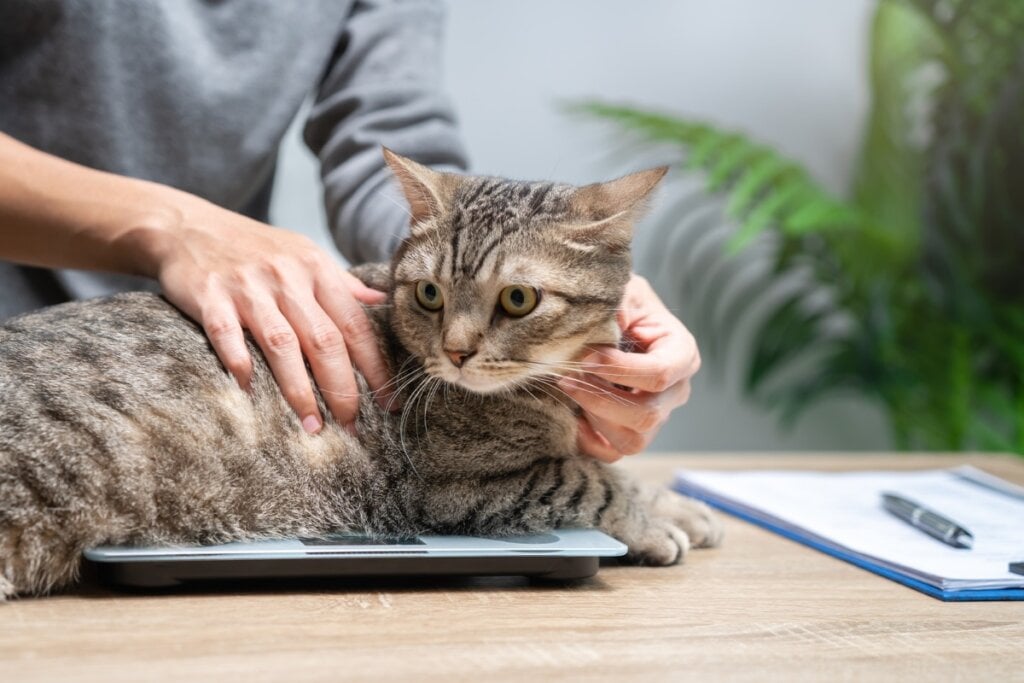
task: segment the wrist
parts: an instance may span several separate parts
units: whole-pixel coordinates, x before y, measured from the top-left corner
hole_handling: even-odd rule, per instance
[[[116,233],[111,245],[112,250],[123,265],[122,271],[154,278],[158,278],[164,264],[176,249],[184,231],[186,210],[185,205],[201,199],[170,187],[144,181],[135,181],[137,195],[128,205],[139,208],[122,219],[123,229]]]

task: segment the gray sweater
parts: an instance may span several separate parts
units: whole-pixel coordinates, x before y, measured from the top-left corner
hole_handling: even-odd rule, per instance
[[[421,0],[5,0],[0,3],[0,130],[36,148],[90,167],[174,186],[260,220],[266,220],[278,146],[288,126],[307,96],[315,100],[303,133],[307,144],[320,159],[328,223],[341,252],[353,263],[387,258],[406,230],[407,214],[383,193],[394,195],[380,151],[381,144],[433,166],[466,166],[450,106],[439,90],[442,11],[437,1]],[[0,318],[47,304],[149,285],[137,279],[94,273],[33,269],[0,262]]]

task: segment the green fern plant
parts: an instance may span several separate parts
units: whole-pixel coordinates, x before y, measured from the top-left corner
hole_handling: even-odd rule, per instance
[[[572,111],[614,123],[649,144],[678,149],[683,167],[703,174],[709,191],[727,195],[726,212],[736,227],[711,265],[702,264],[700,275],[711,282],[688,298],[690,321],[710,348],[725,344],[736,321],[761,311],[744,376],[746,391],[792,421],[814,400],[832,391],[855,391],[878,402],[887,413],[897,447],[953,450],[970,448],[1024,452],[1024,17],[1024,3],[1008,0],[880,0],[872,24],[870,78],[873,103],[849,200],[830,195],[798,164],[741,134],[684,118],[596,101],[575,104]],[[728,287],[742,270],[743,252],[757,239],[772,245],[769,281],[754,280]],[[707,218],[676,241],[667,258],[694,248]]]

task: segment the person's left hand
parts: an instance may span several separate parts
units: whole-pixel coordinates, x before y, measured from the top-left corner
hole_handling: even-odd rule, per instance
[[[579,446],[581,451],[606,462],[614,462],[625,455],[639,453],[647,447],[673,410],[687,401],[691,392],[690,379],[700,368],[700,356],[694,336],[664,305],[646,280],[633,273],[617,317],[624,336],[635,347],[631,353],[608,347],[597,349],[581,359],[584,376],[576,378],[563,378],[559,387],[584,410],[579,422]]]

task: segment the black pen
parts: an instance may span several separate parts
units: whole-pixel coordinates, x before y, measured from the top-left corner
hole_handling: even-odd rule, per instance
[[[913,501],[893,493],[883,492],[882,497],[883,507],[890,513],[927,534],[952,547],[960,549],[970,549],[973,545],[973,535],[966,529],[957,523]]]

